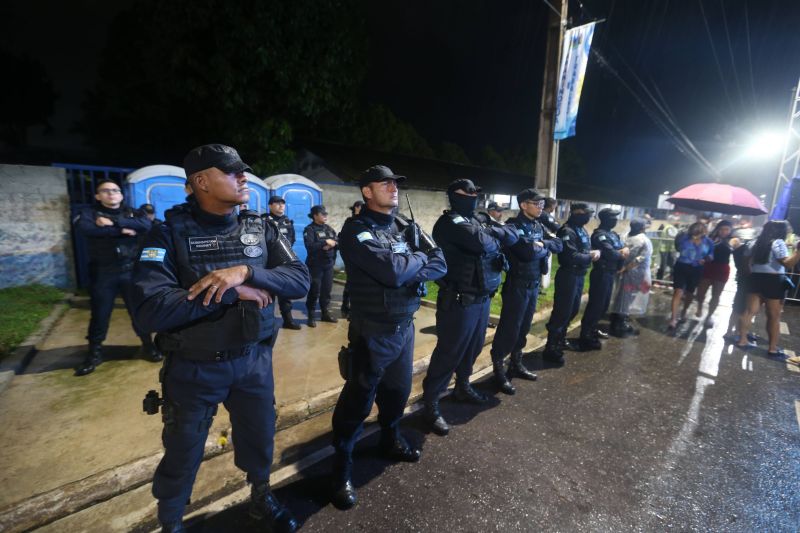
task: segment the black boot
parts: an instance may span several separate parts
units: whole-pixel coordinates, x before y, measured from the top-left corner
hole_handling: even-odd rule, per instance
[[[584,336],[582,335],[579,340],[579,344],[581,351],[585,351],[598,350],[602,349],[602,344],[599,339],[593,336]]]
[[[269,531],[284,533],[290,533],[298,530],[298,524],[296,520],[288,510],[280,504],[271,491],[268,481],[257,484],[253,484],[251,488],[251,501],[249,511],[250,516],[254,519],[265,523]]]
[[[337,452],[334,458],[334,462],[332,475],[333,479],[333,492],[331,498],[333,505],[339,509],[344,510],[352,508],[357,502],[357,494],[352,481],[352,457],[348,454]]]
[[[549,335],[548,340],[542,355],[543,360],[548,362],[557,366],[564,366],[565,361],[561,347],[561,339],[557,338],[551,338]]]
[[[495,383],[500,391],[508,395],[515,395],[516,390],[507,378],[504,368],[503,360],[493,360],[493,371]]]
[[[163,360],[163,355],[153,342],[149,335],[141,337],[142,345],[140,352],[143,357],[152,362],[159,362]]]
[[[103,356],[101,344],[90,343],[87,354],[83,362],[75,368],[74,376],[83,376],[92,373],[98,365],[99,366],[102,362]]]
[[[316,327],[316,323],[313,310],[309,309],[307,309],[307,317],[308,315],[307,323],[308,327]]]
[[[178,522],[171,524],[162,524],[161,533],[183,533],[186,531],[184,527],[182,522]]]
[[[466,403],[470,403],[478,405],[482,405],[488,403],[488,398],[474,389],[468,380],[461,380],[457,379],[454,389],[453,398],[457,401]]]
[[[580,345],[569,339],[565,336],[560,339],[559,344],[559,349],[563,352],[564,350],[575,351],[580,351]]]
[[[382,432],[379,446],[385,457],[389,460],[407,462],[414,462],[418,461],[421,455],[421,451],[411,446],[399,432],[392,430],[384,430]]]
[[[622,331],[624,337],[636,336],[640,334],[639,330],[632,325],[628,316],[623,316],[622,319],[621,331]]]
[[[622,320],[620,315],[615,313],[610,315],[610,323],[609,330],[610,334],[616,337],[621,338],[623,337],[622,324]]]
[[[321,313],[321,321],[324,322],[333,323],[337,323],[337,319],[333,317],[330,313],[328,309],[323,309]]]
[[[291,312],[288,313],[282,314],[283,323],[282,326],[283,328],[293,330],[298,330],[302,327],[294,321]]]
[[[441,414],[437,400],[433,402],[425,402],[424,409],[424,417],[432,432],[440,436],[446,436],[449,432],[449,426]]]
[[[522,362],[522,352],[511,353],[509,368],[507,373],[509,377],[518,377],[533,381],[537,380],[538,376],[533,372],[527,369]]]

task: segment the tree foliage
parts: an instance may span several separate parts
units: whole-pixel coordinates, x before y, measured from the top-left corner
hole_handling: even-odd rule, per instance
[[[462,147],[456,143],[445,141],[440,146],[438,157],[442,160],[467,165],[472,165],[472,162]]]
[[[401,120],[387,107],[377,104],[373,104],[358,112],[351,131],[345,133],[348,142],[357,145],[384,151],[406,154],[429,158],[434,157],[434,152],[426,140],[408,123]]]
[[[39,125],[50,128],[49,119],[53,113],[56,94],[51,80],[40,62],[27,56],[14,54],[0,49],[0,67],[7,75],[0,85],[0,140],[14,147],[24,146],[27,141],[27,131],[29,127]]]
[[[112,150],[123,145],[136,152],[173,156],[184,153],[193,146],[210,142],[228,143],[237,147],[258,172],[264,173],[285,168],[293,156],[288,147],[294,134],[312,131],[333,117],[353,113],[364,72],[364,34],[356,0],[243,0],[235,2],[220,0],[140,0],[115,19],[101,61],[98,83],[86,98],[82,130],[95,145]]]

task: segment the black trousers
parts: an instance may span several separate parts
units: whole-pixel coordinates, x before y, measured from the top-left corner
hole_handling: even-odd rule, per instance
[[[415,328],[410,320],[395,332],[385,333],[359,328],[354,321],[350,323],[348,334],[353,360],[353,370],[339,396],[332,418],[334,448],[341,453],[350,454],[374,403],[378,405],[378,420],[383,432],[397,432],[411,389]]]
[[[562,267],[557,270],[555,278],[554,303],[550,319],[547,324],[548,336],[548,343],[561,339],[565,336],[567,327],[577,314],[580,308],[580,303],[585,276],[585,272],[578,273]]]
[[[100,344],[106,339],[111,315],[117,294],[121,294],[129,315],[133,318],[132,300],[133,296],[132,269],[124,271],[105,269],[96,265],[90,265],[90,294],[91,316],[86,339],[93,344]],[[137,327],[136,323],[132,321],[133,329],[140,338],[148,336],[148,333]]]
[[[305,303],[310,315],[315,309],[318,300],[321,310],[327,310],[331,299],[331,295],[333,280],[333,265],[327,268],[313,267],[309,267],[311,282],[310,289]]]
[[[590,281],[589,296],[587,304],[581,323],[581,337],[591,337],[599,322],[608,309],[612,295],[615,272],[611,270],[597,268],[593,268],[590,275]]]

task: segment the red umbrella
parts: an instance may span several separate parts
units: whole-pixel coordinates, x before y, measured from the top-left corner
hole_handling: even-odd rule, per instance
[[[675,206],[697,210],[731,214],[758,215],[766,214],[767,210],[759,199],[746,189],[726,184],[716,183],[700,183],[683,188],[666,200]]]

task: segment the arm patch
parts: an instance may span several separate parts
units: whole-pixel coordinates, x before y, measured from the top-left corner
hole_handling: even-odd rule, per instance
[[[143,261],[162,262],[163,264],[166,254],[166,249],[162,248],[147,247],[142,250],[139,260]]]

